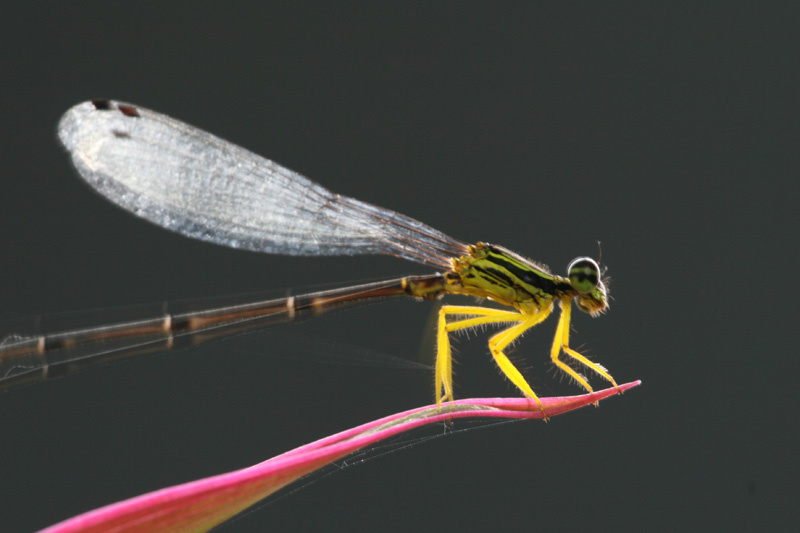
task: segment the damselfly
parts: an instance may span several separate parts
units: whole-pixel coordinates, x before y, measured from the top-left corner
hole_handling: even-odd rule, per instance
[[[449,333],[490,324],[512,324],[489,339],[489,349],[500,370],[526,395],[542,405],[526,380],[503,351],[527,330],[548,318],[558,301],[562,309],[550,355],[553,362],[588,391],[593,391],[586,378],[560,359],[562,353],[617,386],[605,369],[568,346],[573,300],[579,309],[595,317],[608,309],[608,294],[597,263],[589,257],[579,257],[568,265],[566,278],[551,273],[544,267],[499,246],[483,243],[468,245],[407,216],[331,192],[299,174],[194,127],[144,108],[109,100],[95,100],[72,107],[61,119],[57,132],[79,173],[94,189],[119,206],[151,222],[187,236],[227,246],[276,254],[324,255],[388,254],[443,270],[441,272],[285,298],[179,314],[44,335],[10,334],[0,345],[0,386],[39,379],[88,362],[174,347],[177,341],[189,339],[194,343],[260,327],[308,313],[319,313],[336,306],[392,296],[404,296],[432,300],[452,293],[487,298],[511,308],[507,310],[478,306],[442,305],[438,319],[435,391],[436,403],[453,399],[452,362]],[[76,348],[107,342],[121,342],[125,346],[75,355]]]

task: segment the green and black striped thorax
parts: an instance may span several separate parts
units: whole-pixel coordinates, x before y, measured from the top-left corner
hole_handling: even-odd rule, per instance
[[[479,243],[468,248],[468,254],[454,260],[453,269],[453,283],[460,284],[451,291],[483,298],[489,298],[503,304],[512,306],[524,311],[529,311],[533,307],[550,307],[555,299],[559,299],[574,291],[568,280],[552,274],[544,267],[520,256],[500,246],[483,243]]]

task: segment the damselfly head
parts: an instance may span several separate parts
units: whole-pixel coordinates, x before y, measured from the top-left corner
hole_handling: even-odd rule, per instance
[[[608,307],[607,289],[601,278],[600,268],[594,260],[588,257],[580,257],[573,260],[568,267],[568,280],[577,293],[576,301],[578,308],[592,316],[596,316],[606,311]]]

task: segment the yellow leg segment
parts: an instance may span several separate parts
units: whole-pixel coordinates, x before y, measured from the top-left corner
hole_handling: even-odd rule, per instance
[[[559,368],[568,374],[589,392],[593,392],[593,390],[584,377],[560,360],[559,356],[562,350],[568,355],[605,379],[618,389],[618,385],[604,367],[591,361],[581,354],[569,347],[569,334],[571,318],[571,300],[562,300],[562,310],[551,352],[551,359]]]

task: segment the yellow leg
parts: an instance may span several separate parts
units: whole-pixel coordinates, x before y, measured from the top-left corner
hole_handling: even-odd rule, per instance
[[[489,348],[500,370],[527,396],[535,400],[546,419],[546,414],[539,399],[525,379],[504,353],[504,349],[527,330],[541,322],[550,314],[552,307],[547,307],[534,314],[529,314],[478,307],[443,306],[439,314],[438,347],[435,383],[438,406],[443,400],[453,400],[452,375],[452,360],[449,333],[482,325],[498,323],[518,322],[519,323],[493,336],[489,341]],[[447,323],[447,315],[472,315],[474,317]]]
[[[505,354],[503,350],[516,339],[529,329],[535,326],[547,318],[553,308],[549,307],[531,315],[519,314],[525,319],[521,323],[505,330],[493,336],[489,341],[489,348],[500,370],[508,377],[511,382],[527,396],[535,400],[545,419],[549,419],[538,397],[519,371],[511,362]]]
[[[518,322],[524,319],[524,315],[514,312],[481,307],[467,307],[446,305],[440,309],[437,336],[437,354],[435,368],[435,384],[437,407],[444,401],[453,400],[452,369],[452,363],[451,348],[449,340],[449,333],[463,329],[494,323]],[[474,317],[447,323],[447,315],[472,315]]]
[[[571,300],[562,300],[562,310],[553,345],[551,351],[551,359],[559,368],[568,374],[589,392],[593,392],[593,390],[584,377],[560,360],[559,356],[562,350],[568,355],[577,361],[601,376],[608,381],[619,390],[615,381],[608,373],[604,367],[587,359],[586,357],[569,347],[569,334],[571,318]]]

